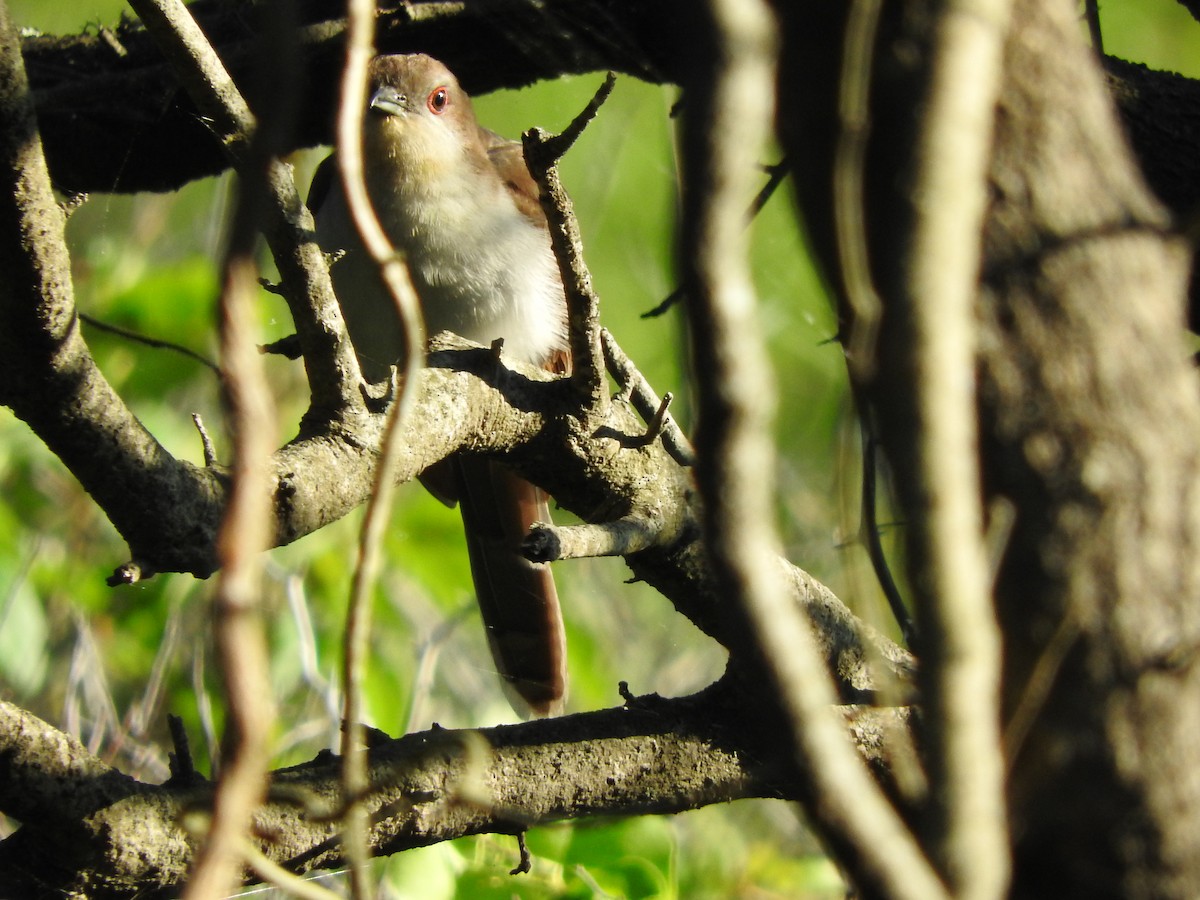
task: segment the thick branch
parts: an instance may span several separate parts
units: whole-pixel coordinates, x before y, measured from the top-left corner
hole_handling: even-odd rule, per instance
[[[61,459],[102,507],[111,510],[112,521],[135,547],[141,540],[185,543],[193,524],[152,522],[144,515],[146,503],[170,503],[182,469],[133,415],[98,370],[81,335],[75,311],[62,212],[55,202],[33,117],[22,63],[10,22],[0,20],[0,267],[6,275],[0,282],[0,402],[11,407]],[[197,523],[215,530],[215,519]]]
[[[386,854],[480,832],[508,833],[551,822],[606,814],[671,813],[743,797],[801,797],[797,783],[784,779],[772,763],[777,752],[773,731],[731,684],[723,681],[699,695],[681,699],[642,698],[622,708],[476,731],[431,730],[372,748],[370,806],[374,823],[370,836],[373,852]],[[176,820],[184,808],[207,804],[211,787],[143,786],[94,759],[77,743],[9,704],[0,703],[0,794],[3,811],[23,818],[24,827],[0,846],[0,895],[15,896],[14,885],[70,890],[87,878],[89,898],[163,896],[185,876],[192,851]],[[265,855],[297,872],[342,865],[341,849],[327,815],[339,798],[339,758],[325,755],[308,764],[274,773],[270,804],[255,817]],[[885,735],[905,726],[904,711],[844,709],[844,721],[862,756],[874,765],[883,765]],[[25,739],[31,732],[45,736],[37,748]],[[30,856],[27,848],[40,843],[46,853]]]
[[[141,27],[124,23],[114,34],[127,52],[118,58],[110,44],[96,36],[27,38],[24,45],[37,94],[39,114],[57,187],[77,191],[168,190],[227,168],[220,145],[190,102],[180,94]],[[535,5],[521,0],[498,0],[481,4],[405,4],[386,7],[376,25],[380,52],[427,52],[446,62],[469,93],[478,94],[503,87],[518,87],[568,73],[615,70],[657,82],[675,80],[685,42],[659,39],[666,34],[677,34],[694,14],[691,5],[680,0],[649,4],[631,0],[553,0]],[[306,78],[298,87],[306,99],[290,146],[297,147],[328,143],[341,62],[344,4],[335,0],[307,0],[296,5]],[[262,78],[258,57],[261,13],[254,4],[201,0],[189,6],[240,86]]]

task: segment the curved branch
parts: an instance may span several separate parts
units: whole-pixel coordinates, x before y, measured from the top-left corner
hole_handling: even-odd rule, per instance
[[[755,308],[744,229],[746,178],[766,136],[777,46],[773,39],[775,25],[765,4],[740,0],[710,0],[710,31],[702,37],[701,53],[715,62],[690,81],[682,149],[684,180],[681,247],[700,403],[700,426],[697,436],[697,477],[705,502],[703,521],[712,551],[714,577],[727,595],[732,629],[738,640],[731,648],[734,663],[744,666],[765,692],[771,717],[780,722],[781,752],[786,763],[805,774],[815,798],[809,809],[822,833],[843,859],[856,861],[852,877],[870,893],[923,900],[948,896],[913,833],[849,748],[829,711],[835,693],[828,668],[818,652],[811,627],[787,600],[777,560],[778,536],[773,527],[773,447],[770,437],[774,388]]]

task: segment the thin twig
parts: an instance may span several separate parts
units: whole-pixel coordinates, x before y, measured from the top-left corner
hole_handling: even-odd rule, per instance
[[[213,441],[208,433],[200,413],[192,413],[192,419],[201,440],[203,457],[206,467],[211,467],[218,464],[218,459]]]
[[[756,218],[790,172],[790,164],[785,157],[780,162],[765,167],[768,179],[750,204],[747,214],[747,227]],[[676,287],[657,306],[641,314],[642,319],[656,318],[664,314],[684,297],[684,289]]]
[[[418,299],[406,266],[387,237],[371,205],[364,180],[362,142],[362,121],[370,61],[374,53],[375,0],[351,0],[348,6],[346,54],[337,121],[337,153],[340,174],[350,213],[366,250],[378,265],[402,326],[404,374],[386,424],[371,497],[368,502],[359,541],[343,646],[344,727],[342,744],[343,768],[343,795],[347,806],[343,823],[343,837],[351,874],[351,893],[356,900],[365,900],[372,894],[369,881],[368,812],[361,799],[370,788],[363,720],[362,677],[371,621],[371,595],[380,565],[383,533],[388,522],[394,488],[393,472],[403,444],[401,427],[414,401],[414,383],[423,364],[424,330]]]
[[[768,175],[768,179],[750,204],[747,219],[752,220],[758,216],[790,172],[790,163],[786,157],[775,164],[764,166]]]
[[[562,132],[556,135],[540,134],[537,142],[538,148],[536,155],[539,167],[551,165],[561,160],[579,138],[607,100],[616,84],[616,73],[609,71],[605,79],[585,106],[572,120]]]
[[[184,356],[198,362],[212,370],[218,377],[222,374],[219,366],[207,357],[180,344],[147,336],[129,329],[107,323],[88,314],[79,313],[79,319],[86,324],[98,330],[113,334],[154,349],[166,349]]]
[[[669,413],[670,406],[673,401],[673,396],[672,392],[666,392],[663,396],[658,408],[652,418],[647,424],[646,432],[634,442],[633,446],[649,446],[662,435]]]
[[[882,543],[877,517],[877,485],[878,443],[867,411],[860,406],[859,420],[862,443],[862,475],[860,517],[860,539],[865,547],[877,579],[907,646],[913,647],[916,634],[916,628],[893,576]]]
[[[682,287],[676,287],[661,301],[651,309],[641,313],[640,318],[645,319],[656,318],[664,314],[672,307],[682,300],[686,296]]]
[[[167,721],[172,740],[173,752],[169,754],[168,761],[171,784],[190,784],[203,780],[195,768],[187,733],[181,717],[168,714]]]
[[[529,851],[526,843],[524,831],[517,831],[516,836],[518,845],[519,857],[519,863],[508,873],[512,876],[530,873],[532,866],[532,857]]]
[[[909,529],[914,567],[914,594],[921,630],[921,653],[931,790],[924,829],[944,878],[957,897],[998,898],[1007,895],[1011,865],[1006,821],[1005,774],[1000,731],[1001,650],[985,542],[977,425],[975,303],[981,263],[982,234],[988,199],[988,168],[1012,0],[956,0],[942,4],[933,23],[930,68],[916,146],[909,199],[914,219],[897,314],[906,318],[917,433],[913,494],[921,500]]]

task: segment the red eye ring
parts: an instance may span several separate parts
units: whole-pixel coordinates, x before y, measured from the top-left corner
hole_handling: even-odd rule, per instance
[[[427,106],[431,113],[438,115],[442,114],[448,106],[450,101],[449,89],[445,86],[439,86],[429,93],[427,100]]]

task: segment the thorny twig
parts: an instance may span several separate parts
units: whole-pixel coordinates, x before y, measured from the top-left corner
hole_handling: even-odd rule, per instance
[[[747,214],[747,226],[759,214],[790,172],[790,162],[785,158],[777,163],[763,167],[768,174],[768,179],[750,204]],[[641,314],[641,318],[646,319],[659,317],[684,298],[685,293],[682,287],[678,287],[673,290],[656,306]]]

